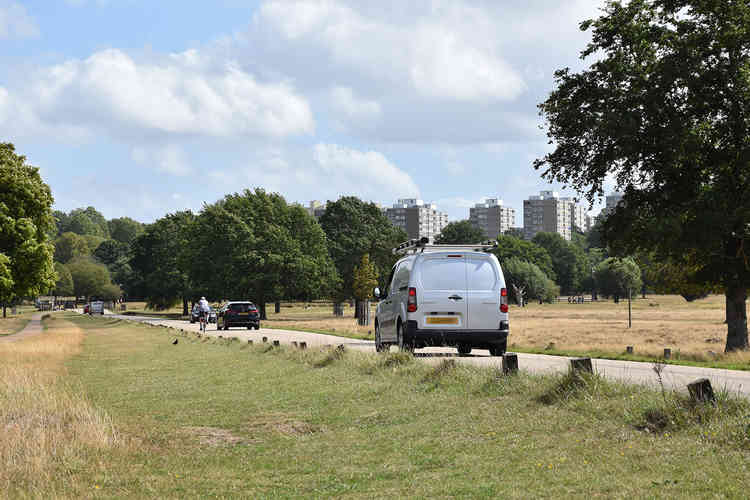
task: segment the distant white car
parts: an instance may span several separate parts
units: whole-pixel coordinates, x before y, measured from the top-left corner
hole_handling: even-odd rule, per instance
[[[89,314],[99,314],[103,315],[104,313],[104,303],[101,301],[93,301],[89,303],[89,308],[88,310]]]

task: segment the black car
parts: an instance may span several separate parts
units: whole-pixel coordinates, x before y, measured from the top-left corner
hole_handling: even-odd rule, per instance
[[[247,301],[232,301],[226,303],[219,309],[217,317],[217,329],[222,329],[226,330],[230,327],[241,326],[245,326],[249,329],[255,328],[256,330],[260,328],[260,319],[258,309],[254,303]]]

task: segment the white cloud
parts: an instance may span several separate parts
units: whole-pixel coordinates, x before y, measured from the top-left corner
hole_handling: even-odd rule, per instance
[[[384,198],[389,199],[397,197],[419,197],[419,189],[409,174],[398,168],[379,152],[373,151],[363,152],[340,145],[319,143],[315,146],[313,154],[315,161],[326,181],[339,187],[339,194],[349,193],[376,200]]]
[[[350,120],[365,121],[370,122],[379,118],[381,114],[381,107],[377,101],[360,99],[355,96],[351,88],[335,86],[331,90],[331,102],[335,111],[339,114]]]
[[[424,97],[466,101],[494,99],[505,100],[518,96],[525,88],[521,75],[481,38],[482,34],[491,32],[482,20],[481,10],[463,8],[444,8],[422,9],[425,15],[403,21],[395,16],[389,19],[367,16],[342,2],[331,0],[269,0],[262,5],[254,23],[254,28],[267,30],[293,45],[312,45],[322,49],[331,62],[355,70],[358,76],[366,75],[379,81],[399,85],[407,82],[412,90]],[[473,13],[469,22],[460,16]],[[481,23],[481,35],[475,31]],[[394,12],[390,9],[383,8],[382,12]],[[445,18],[455,17],[446,23]]]
[[[228,60],[218,70],[202,63],[194,51],[173,55],[154,62],[139,62],[118,49],[108,49],[95,53],[85,60],[71,60],[41,70],[30,88],[11,91],[10,99],[26,104],[27,125],[42,125],[90,130],[107,130],[114,136],[136,133],[196,135],[219,137],[241,137],[246,136],[277,137],[311,133],[314,129],[314,120],[307,100],[299,95],[285,82],[263,83]]]
[[[137,163],[141,165],[154,168],[159,171],[178,176],[185,176],[193,173],[193,168],[191,167],[183,150],[177,146],[173,145],[168,145],[164,147],[152,150],[140,147],[133,148],[131,155],[132,159]]]
[[[14,1],[0,0],[0,40],[5,39],[21,39],[38,37],[40,33],[38,28],[34,20],[27,12],[24,6]]]

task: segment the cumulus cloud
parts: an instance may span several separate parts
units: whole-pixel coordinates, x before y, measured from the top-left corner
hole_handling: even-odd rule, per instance
[[[0,0],[0,40],[5,39],[21,39],[37,37],[40,33],[38,28],[35,22],[27,12],[25,7],[17,2],[5,0]]]
[[[142,134],[202,135],[217,137],[241,137],[245,136],[278,137],[311,133],[314,129],[314,121],[309,103],[286,82],[263,83],[228,60],[219,70],[203,64],[198,55],[191,51],[172,55],[155,62],[140,62],[118,49],[107,49],[95,53],[84,60],[72,60],[40,70],[31,87],[12,91],[9,98],[19,103],[26,103],[22,113],[28,126],[41,124],[88,130],[107,130],[114,136],[131,133]]]
[[[360,99],[355,96],[351,88],[335,86],[331,90],[331,100],[334,110],[340,115],[345,117],[350,120],[362,120],[370,122],[379,118],[381,114],[381,107],[378,102],[371,100]]]

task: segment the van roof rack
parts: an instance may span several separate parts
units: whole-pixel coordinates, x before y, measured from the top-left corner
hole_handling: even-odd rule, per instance
[[[480,252],[487,252],[495,248],[497,248],[498,244],[497,240],[490,240],[476,244],[430,244],[428,238],[424,237],[420,239],[412,239],[405,242],[392,249],[392,253],[395,255],[414,253],[422,253],[426,251],[435,251],[458,250]]]

